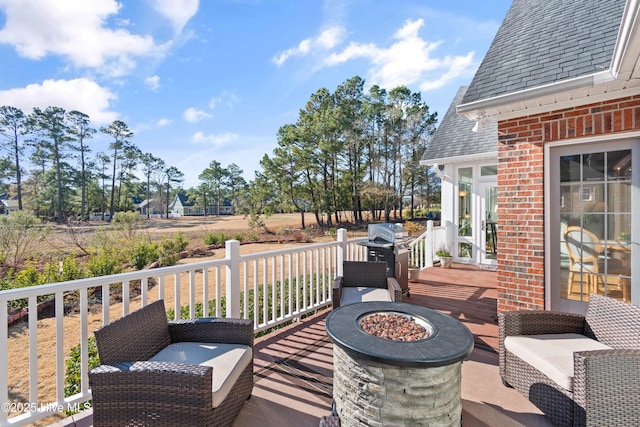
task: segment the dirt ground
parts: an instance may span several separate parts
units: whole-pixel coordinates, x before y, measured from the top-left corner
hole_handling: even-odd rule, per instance
[[[248,232],[247,218],[235,216],[184,218],[164,220],[150,220],[145,228],[146,232],[170,235],[181,231],[191,240],[190,247],[203,244],[201,238],[207,231],[223,231],[229,235]],[[30,338],[26,322],[11,326],[9,334],[9,396],[11,402],[28,402],[29,390],[29,364],[28,351]],[[38,342],[38,395],[41,402],[55,402],[56,367],[55,363],[56,347],[56,326],[54,317],[38,320],[37,338]],[[64,351],[66,360],[72,347],[79,343],[80,315],[76,313],[64,317]],[[296,229],[300,227],[300,216],[296,214],[277,214],[267,219],[267,226],[280,236],[285,237],[287,229]],[[309,244],[274,238],[274,243],[261,243],[240,245],[241,254],[262,252]],[[60,248],[74,246],[73,239],[69,237],[69,231],[63,227],[56,230],[54,245]],[[101,309],[99,306],[89,311],[89,335],[93,336],[93,331],[102,325]],[[178,263],[191,263],[224,257],[224,249],[211,251],[204,256],[182,259]],[[189,301],[188,286],[189,276],[183,273],[180,277],[182,306]],[[164,297],[167,307],[172,307],[174,301],[173,284],[167,283]],[[110,319],[117,319],[123,315],[122,303],[111,304]],[[311,240],[316,243],[334,240],[335,236],[316,233]],[[40,421],[35,425],[42,426],[50,424],[64,416],[63,415],[49,417]],[[140,307],[140,296],[131,300],[130,312]],[[349,238],[366,235],[365,231],[349,231]],[[306,216],[306,225],[315,224],[315,220],[311,214]],[[94,224],[84,227],[84,234],[101,225]],[[149,292],[151,301],[158,299],[157,293],[153,289]],[[202,290],[198,287],[196,299],[201,300]]]

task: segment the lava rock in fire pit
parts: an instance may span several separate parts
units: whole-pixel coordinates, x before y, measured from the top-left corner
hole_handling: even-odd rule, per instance
[[[412,316],[395,313],[374,313],[363,317],[360,321],[360,326],[364,332],[377,337],[389,340],[410,342],[425,339],[429,337],[429,333],[423,326],[418,324]]]

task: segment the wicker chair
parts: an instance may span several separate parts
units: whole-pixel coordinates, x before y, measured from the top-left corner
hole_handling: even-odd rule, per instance
[[[251,320],[222,318],[197,319],[168,322],[163,301],[159,300],[136,311],[96,331],[95,336],[101,365],[90,372],[89,377],[93,400],[93,426],[231,426],[245,402],[251,396],[253,385],[253,324]],[[169,356],[167,351],[173,351],[173,357]]]
[[[391,277],[387,277],[387,266],[386,262],[368,262],[344,261],[343,266],[343,276],[339,276],[335,279],[332,291],[332,297],[333,309],[337,308],[341,305],[357,302],[378,301],[384,300],[398,302],[402,301],[402,290],[397,280]]]
[[[586,317],[578,314],[543,311],[523,311],[499,313],[499,351],[500,373],[505,384],[513,387],[525,396],[558,425],[563,426],[640,425],[640,419],[640,344],[640,308],[608,297],[591,294]],[[570,337],[565,341],[571,349],[565,364],[566,369],[574,368],[568,380],[563,386],[549,376],[548,364],[539,363],[534,368],[532,360],[526,361],[515,355],[514,340],[505,344],[506,339],[533,339],[532,353],[534,358],[548,356],[547,342],[557,339],[559,333]],[[573,350],[583,338],[589,348],[607,347],[607,349],[583,350]],[[560,370],[561,361],[558,357],[550,359]],[[594,341],[590,343],[585,338],[590,338]]]

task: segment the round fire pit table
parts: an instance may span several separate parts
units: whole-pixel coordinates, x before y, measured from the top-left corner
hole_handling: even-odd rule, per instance
[[[333,395],[336,411],[342,426],[374,426],[397,425],[425,426],[430,425],[453,426],[460,425],[462,411],[461,402],[461,362],[473,351],[473,334],[458,320],[434,310],[408,303],[394,302],[365,302],[340,307],[328,315],[325,322],[327,333],[334,344],[334,372]],[[405,316],[415,319],[415,323],[425,327],[429,334],[426,338],[414,341],[403,341],[381,338],[366,332],[361,326],[362,319],[375,314],[389,314]]]

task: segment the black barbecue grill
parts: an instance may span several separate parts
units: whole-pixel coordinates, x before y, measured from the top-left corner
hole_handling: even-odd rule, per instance
[[[408,272],[409,238],[407,230],[399,224],[381,223],[368,225],[368,241],[358,243],[367,247],[367,262],[386,262],[387,266],[387,277],[395,277],[401,287],[403,294],[409,297],[410,293],[408,285]]]

